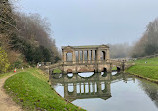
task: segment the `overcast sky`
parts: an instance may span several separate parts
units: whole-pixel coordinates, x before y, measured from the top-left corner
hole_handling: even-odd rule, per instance
[[[61,46],[70,45],[90,45],[109,44],[122,43],[126,42],[131,44],[139,39],[146,28],[146,25],[153,20],[158,17],[158,0],[18,0],[17,5],[19,10],[26,13],[39,13],[42,17],[46,17],[51,24],[51,28],[53,32],[53,37],[56,41],[56,45],[60,48]]]

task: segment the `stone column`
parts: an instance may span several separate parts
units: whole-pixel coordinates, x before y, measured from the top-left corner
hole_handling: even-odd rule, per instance
[[[84,95],[86,93],[85,82],[84,84]]]
[[[73,92],[76,97],[77,93],[76,83],[74,83],[73,87],[74,91],[75,92]]]
[[[91,61],[93,61],[93,50],[91,50]]]
[[[78,51],[78,62],[80,62],[80,51]]]
[[[110,54],[109,49],[107,49],[106,54],[106,60],[109,61],[110,59]]]
[[[84,49],[82,52],[82,60],[84,64]]]
[[[93,84],[93,92],[95,95],[95,81]]]
[[[87,61],[89,62],[90,59],[89,54],[89,50],[87,50]]]
[[[66,53],[63,49],[62,51],[62,61],[65,62],[66,62]]]
[[[97,50],[95,50],[95,61],[97,61]]]
[[[89,93],[90,94],[91,94],[91,90],[90,83],[88,81]]]
[[[73,50],[72,55],[72,60],[74,64],[76,61],[76,57],[75,50]]]
[[[111,83],[110,82],[106,82],[105,85],[106,91],[107,89],[107,94],[111,95]]]
[[[81,82],[80,84],[80,96],[82,92],[81,86]]]
[[[64,97],[68,96],[68,84],[65,83],[64,86]]]
[[[102,90],[101,86],[102,86],[101,82],[97,82],[97,91],[99,94],[99,95],[103,92],[100,90]]]
[[[98,48],[97,53],[97,62],[100,62],[100,50]]]

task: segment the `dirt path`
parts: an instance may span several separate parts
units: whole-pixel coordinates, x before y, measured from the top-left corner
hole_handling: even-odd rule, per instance
[[[6,77],[0,79],[0,111],[22,111],[22,108],[21,110],[20,106],[17,105],[5,92],[3,88],[3,86],[5,82],[8,78],[12,76],[13,75]]]

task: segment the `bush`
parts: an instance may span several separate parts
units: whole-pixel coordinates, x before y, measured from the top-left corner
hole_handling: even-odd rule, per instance
[[[8,61],[7,54],[5,51],[6,50],[3,50],[0,46],[0,73],[6,72],[8,68],[10,65]]]

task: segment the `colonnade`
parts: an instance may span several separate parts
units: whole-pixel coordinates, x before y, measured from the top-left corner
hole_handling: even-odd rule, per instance
[[[97,60],[97,51],[95,50],[80,50],[82,51],[79,50],[77,51],[75,51],[75,57],[74,61],[79,62],[89,61],[93,61]],[[76,54],[77,54],[77,55],[76,56]]]
[[[98,94],[103,94],[102,90],[103,91],[104,90],[110,94],[110,83],[106,82],[100,83],[102,82],[97,81],[99,82],[95,82],[81,83],[73,83],[73,85],[71,84],[72,85],[66,84],[64,84],[64,91],[65,95],[64,93],[65,96],[69,95],[68,92],[74,92],[73,93],[73,95],[78,95],[87,94],[92,95],[97,93]],[[70,86],[71,88],[70,87],[71,91],[69,89]]]
[[[95,50],[89,49],[91,50],[86,49],[82,50],[84,49],[80,50],[70,50],[72,51],[63,50],[62,54],[63,58],[63,61],[66,62],[84,62],[89,61],[87,62],[98,61],[105,61],[109,59],[110,59],[109,53],[109,49],[101,50]],[[67,59],[70,57],[68,56],[72,56],[70,58],[72,59]],[[71,55],[68,55],[69,54]]]

